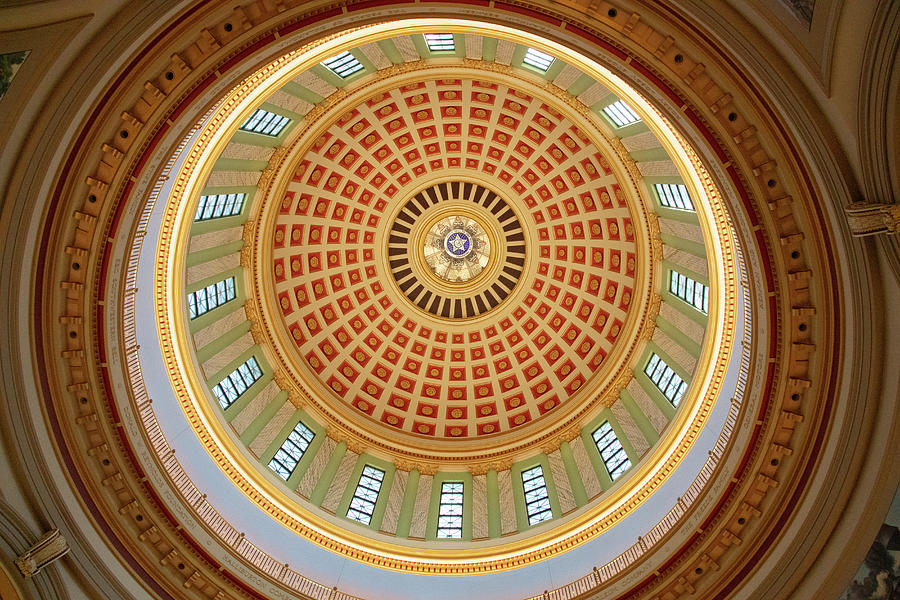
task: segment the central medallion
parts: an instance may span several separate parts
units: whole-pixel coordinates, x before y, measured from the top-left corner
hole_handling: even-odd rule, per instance
[[[448,252],[455,258],[461,258],[468,254],[471,249],[471,242],[469,237],[465,231],[453,230],[445,239],[445,246]]]
[[[477,277],[489,263],[491,247],[489,237],[484,228],[474,219],[461,215],[451,215],[438,221],[431,226],[425,236],[423,252],[426,265],[437,278],[450,283],[465,283]]]
[[[407,200],[395,216],[387,240],[390,270],[400,292],[417,307],[434,316],[452,319],[473,318],[488,312],[501,304],[515,288],[524,269],[526,248],[524,233],[517,215],[499,194],[474,182],[447,181],[432,185]]]

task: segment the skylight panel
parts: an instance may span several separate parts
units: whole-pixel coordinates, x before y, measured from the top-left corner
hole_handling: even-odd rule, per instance
[[[217,398],[222,408],[226,409],[230,406],[256,381],[261,378],[262,372],[255,358],[253,356],[241,365],[213,388],[213,392]]]
[[[235,277],[230,277],[189,294],[187,299],[190,319],[196,318],[232,300],[236,297],[235,283]]]
[[[695,208],[688,194],[686,186],[682,184],[655,184],[655,189],[661,204],[668,208],[690,211],[695,211]]]
[[[529,525],[534,525],[552,518],[552,511],[546,485],[541,466],[539,465],[521,473],[525,498],[526,509]]]
[[[315,434],[301,421],[294,428],[289,434],[285,441],[269,463],[269,467],[284,480],[288,479],[305,453]]]
[[[592,437],[600,454],[606,468],[613,482],[623,473],[632,466],[623,447],[616,435],[609,421],[605,421],[598,429],[593,432]]]
[[[464,484],[460,482],[442,482],[437,529],[437,537],[444,539],[458,539],[462,537],[463,506],[463,494]]]
[[[367,525],[370,524],[381,487],[385,473],[374,467],[366,465],[361,475],[347,512],[346,516],[351,519]]]
[[[205,195],[200,197],[197,211],[195,215],[195,221],[202,221],[237,215],[241,212],[246,194],[240,193],[233,194]]]
[[[452,33],[425,33],[424,38],[429,51],[434,52],[452,51],[455,50],[455,45]]]
[[[626,104],[622,100],[618,100],[602,109],[604,113],[608,116],[617,127],[623,127],[641,121],[640,117]]]
[[[709,299],[709,287],[673,270],[670,273],[670,292],[703,313],[708,315]]]
[[[344,51],[320,63],[340,77],[344,79],[364,68],[362,64],[348,51]]]
[[[532,48],[528,48],[522,62],[542,72],[546,72],[554,60],[553,56]]]
[[[651,357],[646,366],[644,372],[665,397],[676,407],[678,406],[688,386],[655,352]]]
[[[239,129],[243,131],[260,134],[272,137],[276,137],[287,125],[291,120],[287,117],[261,109],[257,109]]]

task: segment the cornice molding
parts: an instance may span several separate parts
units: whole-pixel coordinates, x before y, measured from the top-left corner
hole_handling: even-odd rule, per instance
[[[575,19],[566,22],[566,34],[578,27],[577,19],[592,26],[597,43],[612,35],[632,36],[629,69],[639,68],[680,101],[678,90],[710,101],[684,104],[687,116],[678,122],[684,128],[690,119],[711,143],[722,142],[720,173],[732,177],[732,185],[746,193],[743,206],[759,229],[743,232],[748,243],[754,234],[764,247],[761,257],[775,279],[769,286],[763,279],[752,284],[765,289],[774,311],[764,329],[776,337],[758,351],[773,361],[770,374],[779,386],[762,390],[761,401],[773,404],[753,407],[760,410],[761,437],[754,439],[738,484],[729,491],[720,513],[703,524],[693,541],[676,550],[678,558],[650,578],[638,581],[626,593],[682,594],[690,590],[711,594],[712,588],[735,590],[749,565],[761,554],[728,552],[737,543],[759,540],[761,535],[791,520],[791,503],[779,503],[792,491],[803,490],[803,475],[795,481],[783,474],[773,500],[769,495],[778,468],[764,466],[777,449],[772,445],[776,431],[787,431],[790,445],[802,444],[813,429],[823,433],[831,415],[819,413],[796,427],[811,401],[800,394],[832,399],[838,395],[833,383],[823,382],[824,372],[834,365],[824,362],[828,344],[836,343],[824,333],[815,347],[808,336],[826,326],[800,310],[811,307],[790,304],[808,293],[813,304],[830,284],[838,287],[835,276],[829,275],[829,267],[839,268],[824,251],[832,241],[827,215],[814,212],[813,201],[819,196],[811,183],[798,175],[808,176],[807,167],[796,151],[796,142],[777,126],[783,125],[780,114],[768,123],[768,97],[753,98],[763,115],[750,108],[753,125],[743,115],[733,121],[727,118],[731,111],[731,79],[723,79],[724,89],[701,71],[691,52],[709,64],[722,60],[722,48],[694,48],[676,29],[677,18],[671,24],[673,36],[644,28],[637,13],[627,14],[624,9],[610,17],[613,6],[600,2],[582,8],[545,4],[540,12],[552,20],[557,10]],[[166,581],[170,589],[183,589],[187,581],[195,591],[200,577],[204,586],[232,596],[236,582],[229,572],[218,570],[186,533],[178,531],[164,517],[151,524],[136,525],[139,507],[159,502],[145,488],[138,475],[122,470],[128,489],[138,491],[139,497],[116,508],[111,500],[94,491],[94,499],[111,505],[104,515],[113,528],[107,535],[127,537],[138,526],[146,536],[135,542],[133,552],[140,554],[155,578]],[[89,399],[83,417],[90,410],[104,420],[104,434],[113,422],[102,408],[106,388],[53,370],[81,366],[75,354],[63,355],[67,338],[74,332],[76,339],[86,331],[78,319],[93,315],[91,304],[97,298],[84,292],[83,282],[71,279],[72,265],[80,255],[54,254],[59,262],[51,278],[39,281],[40,291],[59,290],[61,284],[72,305],[86,311],[82,315],[64,314],[68,321],[54,322],[47,339],[49,353],[40,357],[60,384],[57,390],[45,385],[46,401],[72,413],[74,399],[85,390]],[[107,207],[113,202],[104,196],[111,183],[100,178],[78,155],[71,171],[60,173],[64,179],[53,201],[63,202],[68,214],[56,213],[50,227],[69,236],[91,235],[95,232],[68,221],[72,209],[96,218],[100,211],[89,207],[84,198],[91,192]],[[97,463],[111,458],[123,465],[134,464],[126,451],[111,439],[92,446],[71,436],[62,452],[86,452]],[[100,478],[100,469],[94,464],[88,468],[71,466],[73,476]],[[84,135],[94,152],[107,138],[88,128]],[[741,499],[749,494],[766,499],[765,513]],[[126,154],[123,168],[132,168],[135,157],[128,144],[118,152]],[[116,116],[125,106],[111,101],[103,116]],[[838,298],[821,306],[839,316],[842,304]],[[128,82],[140,90],[144,73],[134,72]],[[517,3],[515,21],[532,8],[529,3]],[[834,163],[819,156],[812,157],[818,171]],[[800,336],[790,323],[808,323],[808,334]],[[498,20],[511,5],[500,3],[494,7]],[[756,531],[742,528],[748,518],[761,524]],[[217,64],[224,64],[231,47],[226,44]],[[776,136],[777,142],[760,138],[755,130]],[[707,574],[716,568],[722,568],[715,584]],[[88,429],[80,423],[69,425],[81,435]],[[839,319],[829,315],[830,325],[840,330]],[[163,540],[174,549],[164,553],[158,540]],[[837,187],[844,188],[839,173],[835,173]],[[184,80],[185,72],[181,69],[176,86]],[[94,239],[92,252],[104,244]],[[742,514],[765,516],[757,520]],[[138,138],[139,129],[131,129],[131,134]],[[80,183],[90,176],[88,188]],[[648,47],[638,48],[641,39]],[[145,514],[160,515],[155,509]],[[194,82],[203,75],[192,75]],[[182,563],[191,568],[178,569]]]

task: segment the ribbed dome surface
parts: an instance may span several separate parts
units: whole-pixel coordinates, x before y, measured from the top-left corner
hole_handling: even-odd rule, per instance
[[[280,317],[294,344],[287,355],[335,402],[388,427],[418,436],[459,439],[493,435],[530,423],[569,404],[587,386],[596,384],[595,375],[615,349],[631,309],[638,263],[635,241],[634,202],[610,169],[610,149],[599,146],[599,134],[547,104],[551,101],[494,81],[474,78],[427,79],[378,93],[339,115],[297,158],[272,233],[272,267]],[[435,279],[424,258],[426,231],[439,216],[458,213],[474,217],[493,241],[483,274],[461,284]]]
[[[217,466],[246,498],[300,537],[360,561],[390,569],[429,573],[492,572],[543,560],[590,542],[623,520],[671,478],[689,486],[697,465],[678,471],[709,422],[717,431],[726,413],[711,411],[728,372],[740,368],[732,349],[739,308],[734,240],[716,189],[691,149],[645,99],[617,78],[564,52],[540,73],[524,62],[530,48],[518,42],[466,32],[453,38],[466,55],[434,56],[418,34],[398,35],[352,49],[361,67],[345,78],[328,67],[332,50],[312,59],[303,52],[285,54],[236,87],[200,125],[161,215],[155,286],[162,349],[170,379],[191,427]],[[463,490],[451,537],[442,525],[444,483]],[[241,208],[221,218],[207,218],[199,205],[229,202],[240,194]],[[636,526],[669,528],[658,512]],[[672,205],[660,185],[681,196],[682,206]],[[169,285],[169,274],[183,274],[182,287]],[[191,312],[200,297],[208,310]]]

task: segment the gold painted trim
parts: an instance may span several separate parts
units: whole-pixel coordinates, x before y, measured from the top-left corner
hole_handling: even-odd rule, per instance
[[[187,358],[191,356],[184,319],[183,274],[189,216],[183,203],[197,194],[212,164],[204,158],[222,148],[238,123],[264,95],[321,55],[304,48],[270,63],[237,87],[204,128],[175,181],[171,200],[166,207],[161,228],[154,284],[158,330],[165,361],[174,390],[193,430],[216,463],[241,491],[279,522],[311,541],[344,556],[387,569],[418,573],[465,575],[516,568],[535,561],[546,559],[579,545],[616,524],[665,481],[698,437],[720,390],[732,348],[735,325],[735,242],[721,202],[696,157],[645,101],[634,101],[635,92],[627,94],[643,117],[660,129],[669,128],[667,139],[685,160],[684,171],[691,169],[690,186],[697,192],[703,191],[709,202],[700,202],[705,237],[711,237],[714,275],[711,279],[710,327],[692,390],[672,424],[666,442],[678,438],[676,444],[658,444],[651,455],[617,491],[602,499],[592,510],[552,528],[523,539],[483,547],[452,550],[404,546],[360,535],[315,516],[269,483],[242,453],[229,447],[228,436],[210,394]],[[495,25],[455,24],[444,26],[459,31],[504,37],[564,55],[598,77],[605,70],[536,37]],[[373,40],[393,31],[376,26],[320,46],[321,52],[330,52]],[[427,25],[408,25],[403,32],[422,31]]]

